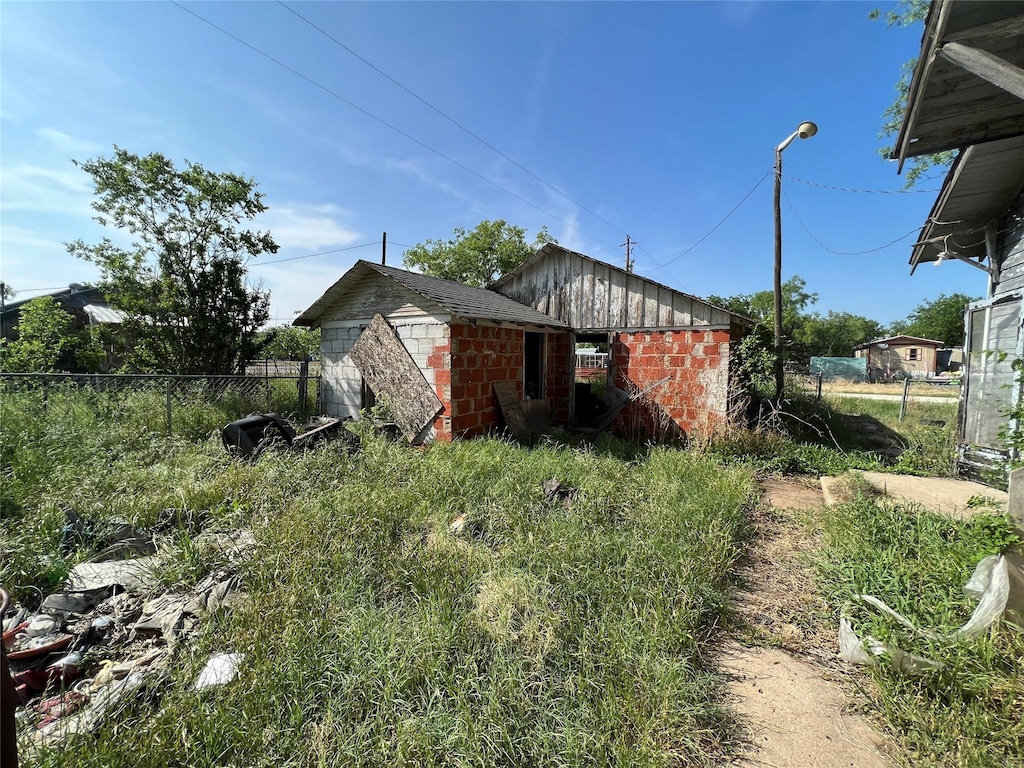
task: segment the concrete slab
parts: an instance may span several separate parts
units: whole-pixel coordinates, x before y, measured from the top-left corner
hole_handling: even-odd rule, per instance
[[[920,504],[930,510],[961,518],[969,517],[984,512],[1008,512],[1008,493],[971,481],[949,478],[932,478],[854,470],[870,484],[889,497]],[[983,497],[993,500],[994,504],[977,507],[968,507],[968,501],[973,497]]]
[[[737,763],[742,768],[755,768],[759,766],[793,766],[823,768],[891,768],[892,764],[885,755],[889,745],[863,718],[850,711],[850,703],[837,683],[825,680],[816,668],[775,648],[745,648],[731,644],[723,652],[722,667],[727,676],[732,703],[752,732],[752,741],[747,752]]]

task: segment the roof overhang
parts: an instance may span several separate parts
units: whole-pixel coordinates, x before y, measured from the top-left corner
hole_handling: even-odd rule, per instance
[[[933,0],[928,15],[921,49],[910,86],[903,120],[892,156],[899,161],[900,171],[907,157],[914,157],[1024,134],[1024,4],[989,0]]]
[[[939,195],[913,249],[910,261],[912,275],[920,263],[956,259],[987,269],[986,229],[990,238],[994,237],[995,225],[1024,188],[1024,135],[969,147],[962,152],[948,172]]]

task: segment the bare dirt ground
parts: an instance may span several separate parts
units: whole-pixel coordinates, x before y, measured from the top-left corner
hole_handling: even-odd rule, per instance
[[[732,703],[747,725],[750,749],[736,763],[742,766],[783,766],[814,768],[888,768],[893,764],[884,756],[890,747],[856,711],[845,689],[852,688],[853,672],[837,659],[835,630],[827,619],[828,609],[814,589],[813,568],[808,558],[818,543],[797,521],[800,510],[821,509],[824,502],[820,487],[799,479],[774,479],[761,482],[765,502],[754,512],[755,538],[740,575],[746,585],[734,608],[744,626],[736,640],[723,649],[720,664],[728,676]],[[739,641],[745,641],[758,647],[747,647]]]

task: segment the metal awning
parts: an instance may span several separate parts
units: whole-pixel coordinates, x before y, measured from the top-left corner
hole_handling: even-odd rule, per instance
[[[904,118],[893,154],[901,169],[906,158],[1017,136],[1024,134],[1024,3],[987,0],[933,0],[926,23],[921,50],[910,86]]]
[[[987,257],[985,228],[1002,216],[1024,187],[1024,135],[969,147],[962,152],[948,172],[941,191],[914,247],[910,260],[911,275],[920,263],[950,259],[968,260],[980,267]]]

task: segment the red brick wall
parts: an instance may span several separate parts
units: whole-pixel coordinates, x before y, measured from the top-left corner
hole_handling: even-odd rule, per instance
[[[523,345],[523,331],[519,329],[452,324],[451,329],[451,389],[450,393],[451,433],[456,436],[469,437],[486,433],[497,427],[502,421],[492,384],[504,381],[513,382],[522,397],[524,356]]]
[[[574,347],[571,333],[547,333],[546,338],[546,397],[550,402],[551,424],[568,427],[570,418],[571,402],[570,398],[574,383],[572,368],[574,361]]]
[[[673,439],[697,434],[708,435],[723,427],[727,423],[728,387],[729,331],[659,331],[615,334],[611,352],[615,387],[631,392],[644,389],[666,376],[672,377],[638,401],[628,404],[617,420],[617,429],[630,438],[652,437]]]

